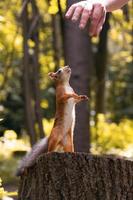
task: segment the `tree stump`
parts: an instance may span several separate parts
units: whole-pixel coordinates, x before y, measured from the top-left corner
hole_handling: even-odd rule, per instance
[[[109,156],[100,156],[92,155],[85,153],[53,153],[42,154],[38,159],[36,163],[32,168],[28,169],[27,174],[21,177],[18,200],[133,200],[133,161],[115,157]]]

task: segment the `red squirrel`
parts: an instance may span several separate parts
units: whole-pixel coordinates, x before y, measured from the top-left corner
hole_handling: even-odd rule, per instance
[[[27,168],[31,167],[35,162],[37,157],[42,153],[50,152],[55,151],[60,152],[64,151],[65,152],[72,152],[74,151],[73,140],[73,132],[75,124],[75,104],[83,100],[88,100],[88,97],[85,95],[77,95],[72,88],[69,83],[70,78],[71,74],[71,70],[69,66],[66,66],[61,68],[56,72],[51,72],[48,74],[51,79],[55,82],[56,88],[56,111],[54,125],[50,134],[49,138],[46,137],[33,147],[33,149],[25,156],[20,165],[20,166],[17,171],[17,175],[22,175],[26,168]]]

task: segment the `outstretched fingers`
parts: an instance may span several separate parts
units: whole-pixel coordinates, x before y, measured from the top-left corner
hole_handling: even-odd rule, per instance
[[[76,8],[77,7],[76,4],[73,4],[68,10],[65,16],[67,19],[71,19]]]
[[[82,13],[79,25],[80,28],[83,29],[85,28],[88,22],[92,12],[92,7],[93,9],[92,4],[86,4],[83,10],[82,9]]]
[[[105,19],[106,13],[104,6],[100,4],[95,4],[93,8],[92,14],[91,17],[91,23],[89,28],[89,32],[90,36],[97,36],[100,32],[104,23]]]
[[[73,23],[74,22],[78,21],[78,20],[80,17],[82,13],[83,9],[83,7],[79,5],[79,6],[75,8],[72,18]]]
[[[88,21],[91,15],[92,9],[93,8],[92,4],[85,1],[83,1],[72,5],[68,10],[65,16],[67,19],[71,19],[74,22],[78,21],[80,19],[79,27],[82,29],[84,29],[87,24]]]
[[[106,16],[102,16],[97,26],[96,30],[94,34],[94,36],[98,36],[100,33],[102,29],[103,25],[105,21]]]
[[[67,18],[75,22],[79,20],[79,27],[82,29],[84,29],[89,21],[90,19],[89,32],[90,36],[95,36],[99,35],[100,31],[101,31],[105,20],[106,14],[106,9],[103,3],[101,2],[85,1],[81,1],[81,2],[73,4],[68,10],[66,14],[66,18]]]

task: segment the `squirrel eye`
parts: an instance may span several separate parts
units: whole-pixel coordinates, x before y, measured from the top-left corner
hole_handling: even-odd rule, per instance
[[[58,70],[58,74],[60,74],[62,70],[60,70],[62,69]]]

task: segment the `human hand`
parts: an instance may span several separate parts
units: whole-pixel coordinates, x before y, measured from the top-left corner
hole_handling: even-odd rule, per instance
[[[68,10],[65,16],[66,16],[67,19],[71,19],[74,22],[78,21],[80,18],[79,27],[80,29],[84,29],[86,26],[89,20],[90,20],[89,30],[88,31],[90,36],[95,36],[99,35],[99,34],[102,29],[102,27],[104,23],[106,15],[106,9],[103,2],[99,0],[91,0],[87,1],[83,1],[73,4]]]

